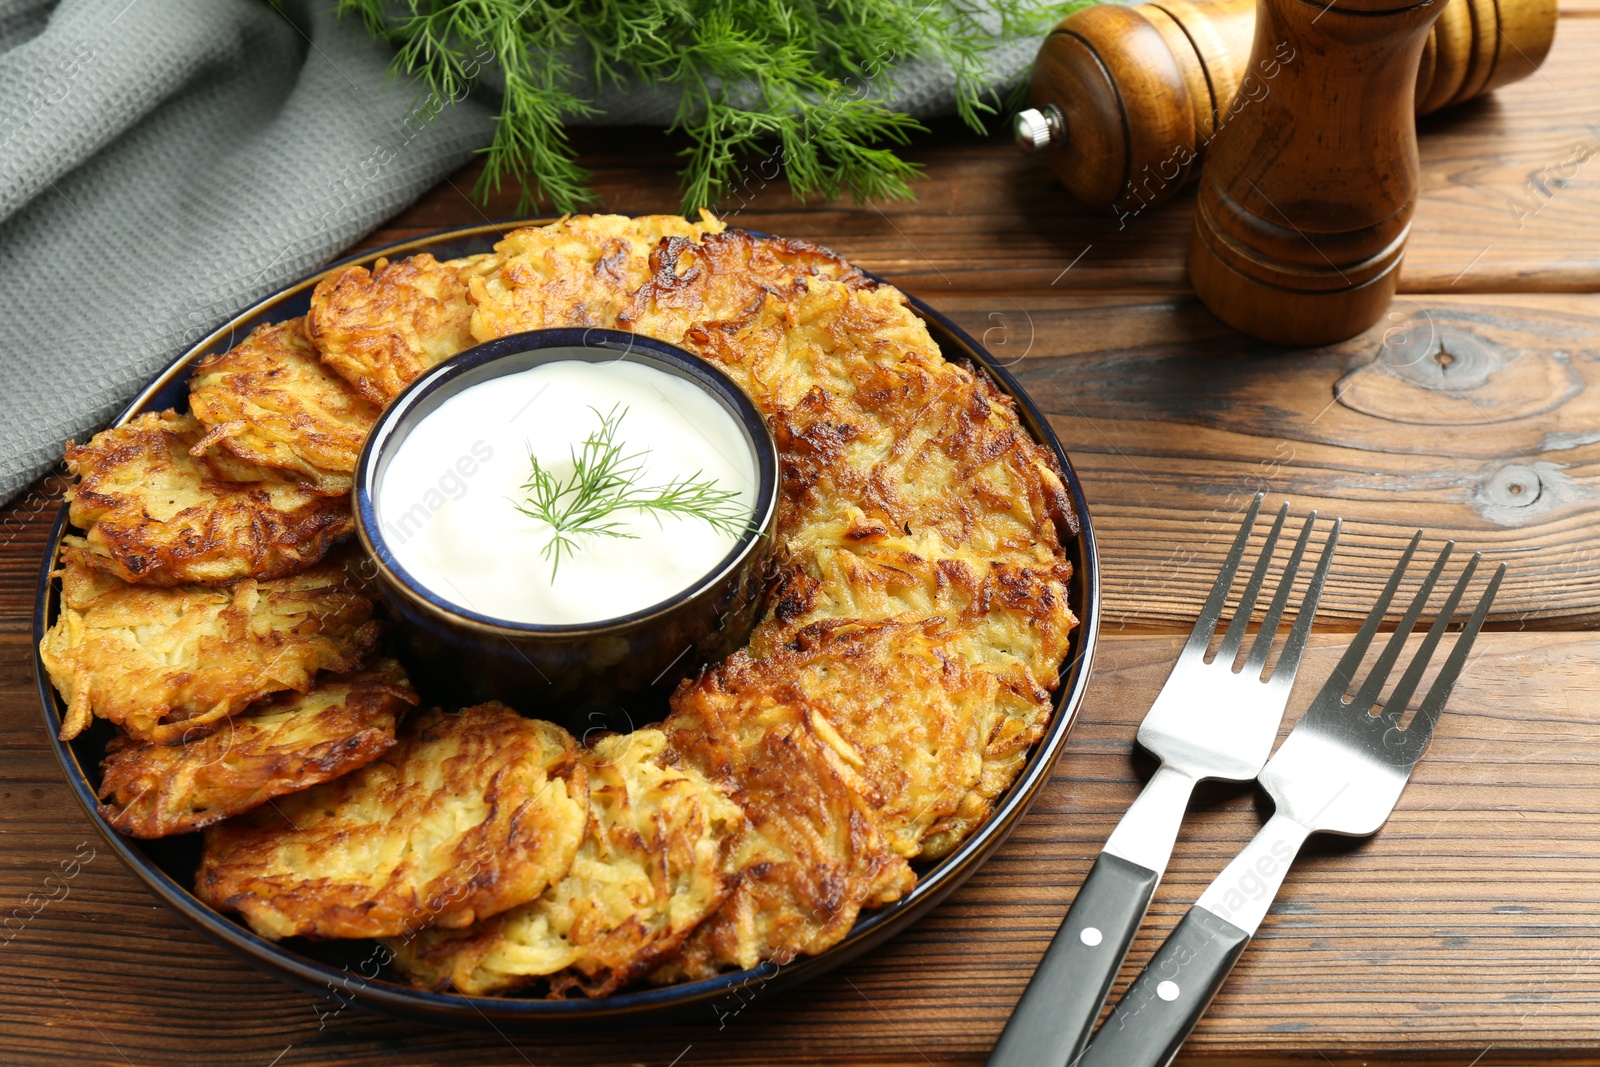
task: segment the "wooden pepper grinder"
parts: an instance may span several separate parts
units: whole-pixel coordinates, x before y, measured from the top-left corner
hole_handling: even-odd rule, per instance
[[[1170,198],[1197,173],[1207,144],[1232,117],[1275,89],[1279,69],[1298,60],[1288,41],[1278,42],[1262,67],[1249,62],[1256,23],[1256,0],[1157,0],[1132,7],[1106,3],[1080,10],[1063,21],[1042,44],[1031,84],[1032,108],[1016,116],[1017,141],[1025,150],[1038,153],[1076,197],[1091,204],[1110,206],[1126,219]],[[1547,54],[1557,25],[1557,0],[1448,0],[1421,53],[1414,99],[1418,116],[1471,99],[1531,74]]]
[[[1201,178],[1188,264],[1191,283],[1212,312],[1234,328],[1271,341],[1300,345],[1327,344],[1353,336],[1376,322],[1393,298],[1416,199],[1419,174],[1413,103],[1417,71],[1428,33],[1447,0],[1332,0],[1326,7],[1303,0],[1260,0],[1251,65],[1272,60],[1286,44],[1296,61],[1282,64],[1270,92],[1233,115],[1211,143]]]

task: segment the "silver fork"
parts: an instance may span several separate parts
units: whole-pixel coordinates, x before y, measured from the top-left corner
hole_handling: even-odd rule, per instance
[[[1237,610],[1212,661],[1205,657],[1242,559],[1263,499],[1256,495],[1189,638],[1162,689],[1138,730],[1137,741],[1163,762],[1117,826],[1088,875],[987,1062],[992,1067],[1060,1067],[1075,1060],[1082,1051],[1169,860],[1193,788],[1202,779],[1251,780],[1271,752],[1338,539],[1340,522],[1335,520],[1272,676],[1261,678],[1317,517],[1308,515],[1242,668],[1233,669],[1288,513],[1287,504],[1280,509],[1243,590]]]
[[[1399,724],[1475,572],[1480,556],[1473,555],[1388,700],[1374,712],[1380,693],[1450,556],[1452,544],[1445,546],[1353,700],[1344,697],[1418,546],[1420,530],[1402,557],[1370,614],[1309,708],[1258,777],[1277,805],[1273,816],[1200,897],[1126,993],[1082,1057],[1080,1067],[1163,1067],[1174,1057],[1263,920],[1304,840],[1315,831],[1362,837],[1376,833],[1392,811],[1426,745],[1482,625],[1506,570],[1502,564],[1489,582],[1440,671],[1406,727]]]

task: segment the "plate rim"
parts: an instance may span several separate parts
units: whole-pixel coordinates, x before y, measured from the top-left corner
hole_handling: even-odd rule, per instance
[[[199,901],[100,815],[96,795],[71,743],[59,739],[59,699],[38,655],[57,595],[51,575],[67,522],[67,504],[59,504],[41,562],[33,616],[33,666],[49,743],[75,797],[104,840],[139,880],[192,928],[250,966],[337,1005],[328,1015],[335,1015],[352,1005],[387,1016],[459,1029],[485,1030],[507,1025],[522,1030],[676,1013],[709,1004],[719,1020],[715,1000],[736,996],[739,1008],[748,1001],[750,987],[792,987],[845,963],[901,932],[955,890],[1004,843],[1048,781],[1081,709],[1099,636],[1101,616],[1101,579],[1096,538],[1078,475],[1044,414],[1009,370],[963,329],[920,298],[896,286],[917,313],[954,339],[963,350],[954,357],[974,362],[1010,398],[1029,433],[1055,456],[1080,529],[1070,540],[1079,623],[1061,673],[1051,725],[982,824],[951,853],[920,874],[915,886],[898,900],[861,915],[841,941],[818,954],[668,986],[640,989],[594,1000],[475,996],[422,990],[310,958],[265,939]],[[554,217],[500,220],[432,231],[345,256],[255,301],[200,338],[153,377],[107,426],[122,425],[218,342],[237,343],[240,326],[347,266],[429,250],[443,243],[505,233],[514,228],[549,224]],[[862,272],[882,284],[894,284],[871,272]]]

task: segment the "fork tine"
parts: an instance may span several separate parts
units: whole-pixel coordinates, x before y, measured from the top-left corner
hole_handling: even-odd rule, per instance
[[[1317,514],[1313,509],[1308,515],[1289,558],[1257,635],[1252,643],[1242,671],[1259,670],[1269,653],[1297,575]]]
[[[1446,602],[1438,612],[1422,643],[1384,707],[1382,715],[1392,725],[1396,724],[1406,709],[1445,630],[1453,620],[1458,606],[1481,558],[1481,553],[1475,553],[1466,565]]]
[[[1402,555],[1378,599],[1361,627],[1330,675],[1316,698],[1318,703],[1336,697],[1342,702],[1342,698],[1383,619],[1420,541],[1423,532],[1419,529]]]
[[[1271,678],[1281,684],[1292,683],[1314,618],[1334,551],[1342,528],[1342,520],[1335,519],[1332,530],[1324,544],[1316,569],[1303,597],[1284,649]],[[1308,518],[1283,582],[1246,662],[1245,670],[1259,673],[1266,663],[1290,594],[1299,563],[1316,515],[1313,511]]]
[[[1192,654],[1196,649],[1203,655],[1218,622],[1229,590],[1232,584],[1264,496],[1264,492],[1257,494],[1249,507],[1230,551],[1196,622],[1184,650],[1184,655]]]
[[[1215,662],[1230,664],[1237,654],[1251,618],[1265,577],[1270,565],[1277,541],[1285,523],[1290,506],[1285,502],[1278,512],[1242,594],[1238,606],[1216,654]]]
[[[1502,563],[1496,570],[1430,690],[1424,698],[1406,731],[1407,739],[1415,739],[1419,756],[1421,746],[1427,742],[1480,631],[1506,571],[1506,565]]]
[[[1417,590],[1409,606],[1351,704],[1363,711],[1370,712],[1375,703],[1415,624],[1425,607],[1454,547],[1452,542],[1446,542],[1429,573]]]

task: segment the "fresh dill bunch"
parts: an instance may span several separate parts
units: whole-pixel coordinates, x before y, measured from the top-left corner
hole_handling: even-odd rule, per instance
[[[699,474],[670,480],[661,486],[647,487],[637,485],[647,451],[626,454],[616,435],[628,409],[615,406],[605,416],[591,406],[601,425],[569,452],[572,470],[566,478],[559,477],[530,453],[531,475],[522,488],[527,495],[516,510],[549,525],[553,533],[540,554],[552,562],[551,581],[556,579],[562,557],[576,554],[580,537],[602,536],[635,539],[618,517],[621,512],[635,511],[651,515],[659,523],[662,515],[678,515],[700,519],[716,530],[734,537],[750,528],[749,510],[740,504],[738,491],[721,489]]]
[[[999,104],[984,82],[984,56],[996,39],[982,19],[997,20],[1003,37],[1040,33],[1084,0],[568,0],[338,0],[341,13],[359,14],[371,32],[399,47],[393,70],[419,76],[435,113],[439,101],[458,99],[477,82],[483,65],[494,64],[505,87],[497,128],[476,191],[483,198],[509,178],[521,187],[520,213],[542,200],[567,213],[596,201],[564,130],[566,121],[594,114],[577,92],[578,75],[569,58],[586,44],[593,81],[676,87],[682,96],[673,125],[691,141],[681,173],[684,213],[715,205],[741,176],[741,158],[766,149],[771,165],[784,174],[796,198],[833,197],[847,190],[857,199],[911,199],[911,184],[921,171],[893,151],[924,127],[890,105],[894,66],[907,60],[937,56],[955,71],[957,112],[980,132]]]

